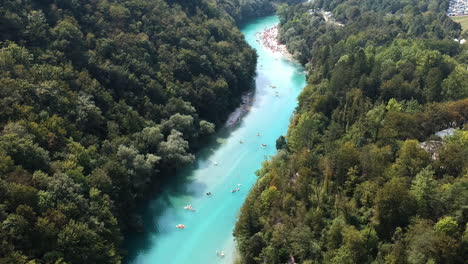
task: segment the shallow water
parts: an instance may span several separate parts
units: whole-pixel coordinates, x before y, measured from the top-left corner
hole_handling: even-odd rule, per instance
[[[256,33],[279,22],[275,15],[255,20],[241,28],[247,41],[259,54],[257,69],[256,88],[253,105],[240,124],[232,128],[225,128],[216,135],[216,139],[197,154],[197,159],[194,165],[175,176],[162,193],[155,194],[156,198],[150,202],[145,210],[145,226],[148,231],[144,234],[131,236],[127,241],[130,258],[125,262],[132,264],[191,264],[232,263],[235,253],[232,233],[239,210],[250,189],[256,181],[255,171],[259,169],[263,161],[276,152],[275,145],[276,139],[287,132],[291,116],[297,104],[297,97],[305,84],[304,69],[299,64],[285,60],[281,55],[271,53],[257,42]],[[196,211],[192,212],[183,208],[190,203]],[[224,258],[217,257],[216,251],[224,251]],[[176,224],[185,224],[185,229],[176,228]],[[240,191],[233,193],[232,192],[240,183]],[[212,192],[211,196],[206,196],[205,192]],[[267,148],[261,145],[267,143]],[[277,88],[270,88],[271,84]],[[278,98],[274,93],[278,91]]]

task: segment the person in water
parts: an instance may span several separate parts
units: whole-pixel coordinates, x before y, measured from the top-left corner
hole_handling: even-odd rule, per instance
[[[211,195],[211,192],[207,192],[206,194],[207,196]]]

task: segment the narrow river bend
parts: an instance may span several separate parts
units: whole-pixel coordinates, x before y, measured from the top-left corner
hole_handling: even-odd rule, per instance
[[[233,263],[235,246],[232,234],[238,213],[250,189],[256,181],[255,171],[259,169],[263,161],[276,152],[275,145],[276,139],[287,132],[291,116],[297,104],[297,98],[305,84],[304,69],[299,64],[288,61],[279,54],[274,54],[259,43],[255,34],[278,23],[277,16],[270,16],[252,21],[241,29],[247,42],[256,50],[259,56],[257,68],[256,87],[253,104],[248,113],[235,128],[226,128],[218,133],[216,142],[207,146],[197,154],[197,159],[193,167],[182,172],[166,187],[164,192],[156,194],[156,198],[150,202],[145,212],[147,220],[145,224],[149,233],[133,236],[128,241],[129,258],[126,263],[133,264],[196,264]],[[191,204],[196,211],[184,210],[184,206]],[[224,258],[217,256],[216,251],[224,251]],[[185,224],[185,229],[175,228],[179,224]],[[230,192],[239,185],[240,191]],[[211,192],[212,196],[206,196],[206,192]]]

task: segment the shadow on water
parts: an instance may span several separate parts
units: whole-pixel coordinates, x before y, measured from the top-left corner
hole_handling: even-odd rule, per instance
[[[224,126],[214,135],[205,141],[202,148],[196,152],[197,159],[192,165],[182,168],[176,173],[168,173],[161,183],[150,193],[154,194],[146,201],[138,204],[144,230],[138,233],[127,233],[124,248],[129,251],[123,262],[135,264],[163,262],[162,259],[168,260],[171,256],[170,252],[156,252],[164,256],[152,255],[154,247],[164,250],[172,250],[177,247],[177,243],[183,243],[184,238],[175,236],[174,240],[169,240],[169,246],[162,245],[162,240],[166,237],[167,227],[166,223],[173,224],[172,219],[176,218],[173,214],[172,210],[176,211],[174,206],[181,206],[185,198],[190,196],[197,198],[204,196],[207,188],[211,188],[195,178],[199,170],[212,166],[214,154],[218,157],[224,155],[218,155],[217,151],[221,148],[234,137],[233,133],[242,132],[238,130],[248,127],[245,116],[251,114],[247,111],[237,124],[231,127]],[[273,82],[265,72],[271,70],[273,74],[281,75],[284,68],[278,64],[279,68],[270,68],[268,63],[275,61],[259,48],[260,53],[264,55],[269,60],[260,60],[257,69],[256,83],[260,88],[251,90],[252,94],[254,107],[247,107],[255,111],[259,110],[256,106],[263,106],[276,102],[269,97],[273,92],[271,85],[280,85]],[[282,94],[297,91],[298,87],[303,87],[304,78],[302,74],[292,75],[289,83],[281,76],[284,85],[290,85],[289,90],[283,89],[279,98],[283,98]],[[244,156],[249,155],[267,154],[264,149],[247,152],[241,149],[237,154],[236,160],[241,160]],[[277,23],[272,17],[265,20],[257,20],[248,26],[252,29],[263,28],[264,23]],[[203,243],[203,234],[195,234],[189,245],[193,246],[197,243]],[[287,64],[303,72],[302,66],[288,60]],[[268,121],[271,116],[268,111],[259,117],[265,116]],[[274,141],[270,141],[268,148],[275,148]],[[215,216],[225,214],[222,207]],[[234,165],[230,167],[231,174],[235,174]],[[279,124],[275,121],[287,122],[282,119],[273,120],[274,124]],[[279,113],[283,109],[277,108],[274,113]],[[216,178],[215,174],[210,174],[210,179]],[[246,28],[246,32],[252,33],[253,31]],[[260,47],[255,42],[252,47]],[[276,82],[280,78],[271,78]],[[276,129],[284,127],[272,126]],[[256,133],[250,129],[248,133]],[[237,207],[238,202],[232,202]],[[259,125],[265,123],[260,120]],[[188,258],[183,257],[186,263]],[[217,233],[211,234],[213,238]],[[224,164],[224,160],[218,160]],[[236,180],[234,178],[229,184]],[[184,263],[179,261],[173,263]],[[205,261],[197,263],[208,263]],[[137,263],[141,258],[142,262]],[[201,224],[205,219],[201,219]],[[265,159],[269,157],[264,155]]]
[[[154,195],[147,200],[139,205],[138,212],[142,217],[142,225],[145,229],[140,232],[134,232],[125,234],[125,239],[123,245],[126,251],[126,255],[122,263],[132,263],[141,252],[147,252],[150,248],[154,247],[154,243],[151,239],[152,236],[156,236],[161,233],[156,224],[160,218],[171,205],[170,197],[174,197],[193,196],[198,195],[198,197],[205,194],[199,190],[207,189],[205,185],[199,183],[195,184],[193,177],[193,172],[199,169],[206,168],[214,163],[208,159],[227,141],[231,134],[241,127],[244,122],[244,117],[249,113],[247,112],[242,115],[240,120],[234,124],[229,126],[225,125],[205,142],[204,147],[195,153],[197,159],[191,164],[186,166],[173,175],[167,175],[163,181],[154,191]],[[249,91],[254,99],[257,92],[255,88]]]

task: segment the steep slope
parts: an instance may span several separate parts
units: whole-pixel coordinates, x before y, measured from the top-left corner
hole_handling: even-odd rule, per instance
[[[278,153],[258,171],[259,178],[242,209],[234,232],[244,263],[463,263],[468,257],[468,232],[466,206],[468,199],[468,131],[462,129],[468,118],[468,74],[467,67],[468,49],[451,40],[460,34],[460,27],[445,16],[447,1],[315,1],[309,4],[281,7],[278,12],[281,20],[281,38],[296,57],[308,66],[308,84],[299,98],[299,105],[286,137],[279,138],[277,142]],[[449,126],[459,129],[454,135],[442,139],[432,134]],[[324,20],[323,13],[328,10],[343,26]],[[421,141],[431,141],[436,148],[429,149]]]
[[[256,55],[243,40],[243,36],[232,23],[232,19],[213,1],[135,0],[47,0],[4,0],[0,7],[0,263],[119,263],[122,256],[119,248],[122,232],[129,228],[138,228],[140,219],[134,214],[136,202],[146,197],[151,190],[173,174],[176,169],[194,159],[192,151],[225,120],[226,116],[239,102],[241,93],[251,88],[255,69]]]

